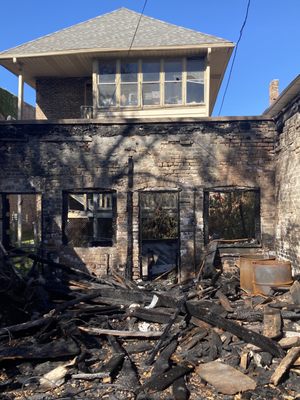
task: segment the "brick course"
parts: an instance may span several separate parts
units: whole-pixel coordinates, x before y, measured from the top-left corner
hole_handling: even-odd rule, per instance
[[[36,119],[65,119],[80,118],[81,116],[79,107],[86,104],[86,83],[90,81],[89,77],[85,78],[40,78],[36,80]]]
[[[104,273],[108,265],[123,272],[127,261],[127,246],[128,232],[127,221],[128,159],[132,156],[134,165],[133,208],[133,277],[139,277],[139,238],[138,191],[148,189],[180,189],[180,243],[181,266],[184,277],[194,272],[194,261],[198,264],[203,251],[203,189],[219,186],[238,186],[261,187],[261,221],[262,243],[265,249],[274,250],[275,212],[274,123],[268,120],[254,118],[246,120],[208,120],[194,122],[110,124],[92,123],[38,123],[34,124],[0,123],[0,192],[26,192],[37,191],[43,194],[43,232],[46,245],[63,259],[90,269],[99,274]],[[74,189],[107,188],[117,190],[117,231],[116,244],[110,248],[71,249],[63,246],[61,229],[62,219],[62,191]],[[194,219],[194,201],[196,221]]]
[[[277,205],[276,226],[276,252],[279,257],[291,261],[295,271],[300,274],[300,190],[300,115],[299,111],[300,107],[300,98],[294,100],[280,117],[276,120],[277,124],[281,128],[277,138],[276,149],[276,201]]]

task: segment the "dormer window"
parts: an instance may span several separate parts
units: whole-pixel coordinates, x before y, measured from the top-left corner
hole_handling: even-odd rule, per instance
[[[204,57],[195,57],[191,58],[185,57],[183,58],[148,59],[142,59],[136,60],[132,59],[100,61],[98,63],[98,75],[97,79],[98,85],[98,107],[104,109],[139,109],[204,104],[204,77],[205,61]]]

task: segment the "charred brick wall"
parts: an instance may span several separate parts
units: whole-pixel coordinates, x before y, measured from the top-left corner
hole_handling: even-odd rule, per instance
[[[219,186],[237,186],[261,188],[261,230],[263,247],[273,250],[275,223],[274,125],[272,121],[254,117],[237,119],[207,119],[195,122],[110,124],[92,123],[56,123],[40,122],[29,124],[1,122],[0,127],[0,192],[42,192],[43,237],[46,246],[64,261],[84,266],[100,274],[113,267],[123,271],[128,260],[128,241],[132,243],[133,278],[140,275],[139,233],[139,213],[138,192],[145,190],[180,190],[180,245],[181,267],[184,276],[191,274],[199,262],[203,249],[203,190]],[[102,188],[117,190],[117,222],[116,241],[113,247],[73,248],[62,245],[62,192],[69,189]],[[128,228],[128,198],[132,198],[132,227]],[[128,178],[128,162],[133,157],[133,187]]]
[[[300,115],[299,111],[300,107],[300,97],[297,98],[277,117],[276,121],[278,129],[278,138],[276,148],[276,200],[277,204],[276,227],[276,251],[279,257],[290,260],[296,272],[300,274],[300,175]]]

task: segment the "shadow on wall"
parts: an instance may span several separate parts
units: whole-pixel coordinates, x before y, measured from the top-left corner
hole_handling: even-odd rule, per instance
[[[14,187],[22,189],[25,182],[33,182],[34,189],[43,193],[44,236],[45,244],[51,247],[53,242],[57,248],[63,250],[61,221],[62,209],[62,190],[97,188],[114,189],[127,192],[128,157],[132,156],[135,164],[134,189],[155,187],[196,189],[200,192],[205,188],[230,185],[260,186],[263,170],[257,171],[259,167],[258,159],[272,161],[265,147],[261,147],[258,152],[251,144],[241,153],[242,147],[238,144],[233,147],[230,136],[237,135],[240,141],[245,140],[244,135],[256,135],[255,131],[243,132],[239,129],[239,122],[234,122],[224,126],[220,123],[200,123],[196,124],[178,123],[137,124],[111,125],[90,124],[78,125],[41,124],[31,125],[10,125],[3,129],[0,125],[0,136],[7,137],[7,131],[13,143],[4,142],[2,146],[0,165],[4,173],[0,179],[1,187],[6,181],[18,177]],[[68,248],[69,260],[78,262],[81,268],[86,268],[75,249]],[[168,166],[168,161],[174,164],[174,152],[180,157],[179,165],[171,170]],[[266,177],[265,186],[274,187],[274,179],[272,171]],[[191,145],[185,143],[193,137]],[[171,136],[178,139],[173,142]]]

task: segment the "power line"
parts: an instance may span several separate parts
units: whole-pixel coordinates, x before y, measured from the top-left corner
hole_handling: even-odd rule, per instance
[[[142,17],[144,13],[145,8],[147,4],[147,1],[149,0],[145,0],[142,10],[140,14],[140,15],[135,31],[130,45],[128,51],[127,56],[128,56],[130,52],[132,47],[138,30]]]
[[[132,48],[136,35],[138,31],[138,29],[140,25],[141,20],[144,13],[145,7],[146,9],[147,1],[149,0],[145,0],[144,3],[142,10],[140,14],[138,22],[132,38],[130,45],[128,49],[127,56],[125,57],[128,57]],[[110,97],[113,99],[115,97],[117,88],[117,82],[116,82],[114,91],[112,96]]]
[[[237,42],[236,45],[232,62],[227,82],[223,96],[221,104],[218,115],[220,116],[225,98],[227,93],[227,91],[230,81],[234,64],[238,48],[239,43],[240,43],[247,20],[250,6],[251,0],[248,0],[245,17],[242,25],[240,30],[240,34]]]

